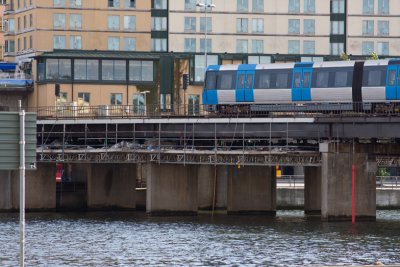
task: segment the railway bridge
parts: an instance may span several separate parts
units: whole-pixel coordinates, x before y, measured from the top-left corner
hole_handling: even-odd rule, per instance
[[[262,114],[240,114],[236,116],[229,114],[197,114],[193,116],[143,114],[132,116],[101,116],[88,113],[84,116],[56,116],[52,112],[38,113],[37,132],[38,147],[37,152],[37,171],[28,173],[28,200],[27,206],[33,209],[54,208],[58,205],[55,182],[56,164],[62,163],[65,177],[73,182],[85,184],[85,200],[89,209],[101,209],[113,207],[135,209],[138,195],[137,182],[147,182],[146,207],[148,213],[184,213],[195,214],[200,210],[225,210],[230,214],[276,214],[276,166],[296,166],[305,170],[305,212],[310,213],[320,213],[324,220],[349,220],[351,216],[352,180],[353,168],[356,179],[356,215],[358,219],[376,219],[376,172],[378,166],[396,167],[400,165],[400,115],[395,113],[376,114],[361,112],[348,114],[338,113],[323,114],[309,113],[300,108],[299,111]],[[17,199],[10,196],[0,202],[0,208],[6,206],[17,207]],[[8,183],[3,181],[3,187],[15,188],[10,179],[14,174],[10,171]]]

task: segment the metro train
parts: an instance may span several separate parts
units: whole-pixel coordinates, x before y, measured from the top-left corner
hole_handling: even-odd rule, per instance
[[[202,96],[202,102],[207,111],[223,111],[236,106],[245,107],[249,110],[266,110],[270,111],[279,107],[299,106],[306,107],[310,110],[317,108],[321,110],[328,109],[352,110],[355,103],[361,103],[366,108],[373,109],[379,104],[384,105],[400,103],[400,59],[390,59],[386,60],[342,61],[303,63],[250,64],[232,65],[212,65],[207,68]]]

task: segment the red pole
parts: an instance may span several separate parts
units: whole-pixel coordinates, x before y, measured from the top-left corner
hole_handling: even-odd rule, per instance
[[[352,224],[355,224],[355,211],[356,211],[355,206],[356,202],[355,204],[356,185],[355,186],[356,178],[356,169],[354,164],[352,164]]]

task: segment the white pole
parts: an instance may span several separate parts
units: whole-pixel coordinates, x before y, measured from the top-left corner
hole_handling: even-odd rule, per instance
[[[205,4],[204,6],[205,10],[205,35],[204,39],[205,53],[205,72],[207,69],[207,32],[208,28],[207,17],[207,9],[209,5]]]
[[[19,169],[20,175],[20,266],[23,267],[25,266],[24,262],[25,254],[25,112],[22,108],[22,103],[19,99],[19,106],[20,128],[20,165]]]

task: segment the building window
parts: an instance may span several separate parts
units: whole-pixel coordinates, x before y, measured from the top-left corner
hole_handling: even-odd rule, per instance
[[[374,52],[374,42],[367,41],[363,41],[365,42],[362,42],[362,55],[369,55]]]
[[[199,115],[200,111],[200,95],[189,95],[188,98],[188,115]]]
[[[247,33],[248,31],[248,19],[246,18],[238,18],[236,19],[237,23],[237,32],[240,33]]]
[[[70,49],[82,49],[82,37],[77,35],[71,35],[70,38]]]
[[[70,29],[81,29],[82,27],[82,18],[81,14],[71,14],[70,17]]]
[[[313,35],[315,34],[315,20],[313,19],[305,19],[304,21],[304,25],[303,25],[304,27],[303,32],[304,34]]]
[[[30,44],[29,48],[32,49],[33,47],[33,36],[30,36],[29,39],[29,44]]]
[[[315,0],[304,0],[304,13],[315,13]]]
[[[110,98],[110,104],[113,105],[122,105],[122,96],[124,96],[120,93],[111,93]]]
[[[315,54],[315,41],[304,41],[303,44],[303,53],[306,54]]]
[[[167,50],[167,39],[161,38],[152,38],[151,41],[151,47],[152,51],[162,52],[166,52]]]
[[[238,39],[236,42],[236,52],[239,53],[248,53],[248,40]]]
[[[30,28],[34,27],[33,26],[33,14],[30,14],[29,17],[30,24]]]
[[[53,24],[54,28],[59,29],[65,29],[65,22],[66,18],[65,14],[54,14],[53,17],[54,19]]]
[[[154,79],[153,61],[146,61],[130,60],[129,63],[129,81],[144,82],[152,82]]]
[[[196,31],[196,17],[185,17],[184,20],[184,31],[188,32],[192,32]]]
[[[336,35],[343,35],[344,33],[344,21],[331,21],[331,34]]]
[[[71,60],[69,59],[46,59],[46,79],[49,80],[70,80],[71,78]]]
[[[13,40],[6,40],[5,43],[5,52],[10,53],[16,52],[15,51],[15,41]]]
[[[248,12],[248,0],[237,0],[237,11],[240,12]]]
[[[264,12],[264,0],[253,0],[252,3],[252,11],[255,12]]]
[[[53,0],[53,6],[56,7],[65,7],[65,0]]]
[[[378,21],[378,35],[383,36],[389,36],[389,21]]]
[[[136,22],[136,17],[134,16],[124,16],[124,30],[133,31],[135,30]]]
[[[289,40],[288,43],[288,54],[300,54],[300,41],[298,40]]]
[[[90,106],[90,93],[84,92],[78,92],[78,106]]]
[[[171,103],[171,94],[160,94],[160,107],[161,111],[167,111],[171,110],[172,106]]]
[[[192,11],[196,9],[196,0],[185,0],[185,10],[190,11]]]
[[[118,37],[108,37],[108,50],[112,50],[116,51],[120,50],[120,38]]]
[[[194,38],[185,38],[184,41],[184,52],[196,52],[196,39]]]
[[[260,18],[253,18],[252,21],[252,32],[255,33],[263,33],[264,31],[264,19]]]
[[[65,49],[66,47],[66,36],[64,35],[54,35],[53,42],[53,48],[56,49]]]
[[[23,18],[23,24],[24,30],[27,29],[27,19],[25,15]]]
[[[95,81],[99,80],[99,62],[100,61],[96,60],[75,59],[74,62],[74,80],[91,80]]]
[[[211,39],[207,39],[207,52],[211,52],[212,50],[212,41]],[[204,39],[202,39],[204,38],[200,39],[200,52],[204,53],[205,51]]]
[[[363,23],[363,35],[367,35],[371,36],[374,35],[374,21],[372,20],[364,20]]]
[[[14,19],[10,19],[8,20],[6,26],[7,24],[7,31],[13,33],[11,32],[15,32],[15,21]]]
[[[332,13],[337,14],[344,14],[345,12],[345,0],[332,0]]]
[[[344,52],[344,43],[331,43],[331,55],[339,55]]]
[[[154,7],[152,8],[157,9],[166,10],[167,8],[167,0],[154,0]]]
[[[136,6],[136,1],[134,0],[124,0],[124,8],[135,8]]]
[[[263,54],[264,52],[264,41],[262,40],[252,40],[252,53],[257,54]]]
[[[120,0],[108,0],[108,7],[120,7]]]
[[[108,16],[108,29],[111,30],[119,30],[120,28],[120,20],[119,16],[114,16],[114,15],[112,16]]]
[[[136,38],[126,37],[124,39],[124,50],[127,51],[135,51],[136,49]]]
[[[378,14],[384,15],[388,15],[389,13],[389,0],[379,0],[378,3]]]
[[[26,50],[27,48],[27,40],[25,36],[23,39],[23,50]]]
[[[204,55],[196,55],[195,58],[195,82],[200,82],[204,81],[205,63],[204,59]],[[218,63],[218,56],[214,55],[207,55],[207,65],[217,65]]]
[[[289,0],[289,5],[288,12],[291,13],[299,13],[300,11],[300,0]]]
[[[288,33],[291,34],[300,34],[300,20],[298,19],[289,19],[288,22]]]
[[[201,17],[200,20],[200,31],[204,33],[207,28],[207,32],[211,32],[212,30],[212,18],[210,17],[206,17],[208,18]],[[207,26],[206,24],[207,22]]]
[[[270,56],[248,56],[248,64],[268,64],[272,62],[272,60]]]
[[[165,17],[152,17],[151,20],[151,30],[154,31],[167,31],[167,18]],[[195,26],[194,27],[195,29]]]
[[[384,56],[388,56],[389,54],[389,43],[387,42],[378,42],[378,55]]]
[[[78,8],[82,7],[82,1],[80,0],[70,0],[70,7],[73,8]]]
[[[125,81],[126,79],[126,61],[124,60],[102,60],[102,80],[111,81]]]
[[[137,94],[133,94],[133,100],[132,105],[133,113],[136,114],[141,115],[145,115],[145,94],[143,93],[135,93]]]
[[[374,14],[374,0],[363,0],[363,14],[368,14],[366,15],[372,14],[370,15]]]

